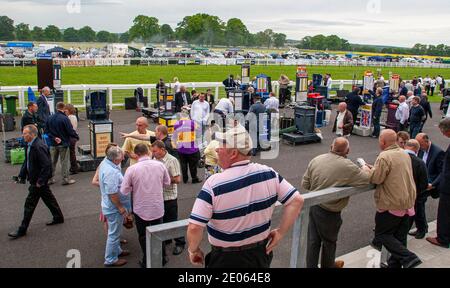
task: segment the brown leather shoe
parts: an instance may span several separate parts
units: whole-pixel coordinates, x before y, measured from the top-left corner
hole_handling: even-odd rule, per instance
[[[449,248],[450,247],[446,246],[438,241],[438,239],[433,237],[427,237],[426,240],[430,243],[437,246],[445,248]]]
[[[126,250],[123,250],[121,254],[120,253],[119,257],[125,257],[130,255],[130,251]]]
[[[336,261],[335,262],[335,268],[342,269],[340,268],[344,268],[344,266],[345,262],[343,261],[338,260]]]
[[[124,259],[120,259],[114,263],[110,264],[104,264],[105,267],[116,267],[125,266],[123,265],[127,264],[127,260]]]

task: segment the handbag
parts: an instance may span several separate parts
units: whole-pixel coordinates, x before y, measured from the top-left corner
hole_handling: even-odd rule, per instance
[[[11,164],[14,165],[19,165],[23,164],[25,161],[25,149],[21,148],[15,148],[17,149],[13,149],[10,151],[11,155]]]
[[[134,224],[134,219],[132,215],[127,215],[124,219],[123,226],[127,229],[132,229],[134,227],[133,222]]]

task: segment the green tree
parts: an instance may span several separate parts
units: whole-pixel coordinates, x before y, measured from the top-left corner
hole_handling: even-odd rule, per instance
[[[84,42],[80,39],[79,32],[75,28],[71,27],[66,29],[65,29],[63,33],[63,40],[66,42]]]
[[[129,42],[130,38],[129,40],[130,37],[129,32],[124,32],[126,33],[122,33],[119,38],[119,42],[122,43],[129,43],[130,41]]]
[[[116,33],[110,33],[110,36],[108,40],[109,43],[115,43],[119,42],[119,35]]]
[[[235,18],[230,18],[232,19],[229,19],[226,25],[225,32],[225,39],[227,46],[243,46],[247,43],[249,35],[250,34],[247,28],[243,22],[239,19]]]
[[[99,31],[96,35],[96,40],[97,42],[101,42],[105,43],[109,42],[111,36],[110,35],[111,33],[107,31],[101,30],[103,31]]]
[[[175,34],[173,30],[170,25],[166,24],[164,24],[163,26],[162,24],[160,31],[161,39],[164,41],[169,41],[174,39]]]
[[[85,26],[79,30],[79,37],[80,41],[85,42],[94,42],[96,38],[96,33],[91,27],[87,26]]]
[[[14,40],[14,31],[15,33],[14,21],[8,17],[6,16],[0,16],[0,40],[5,41]]]
[[[24,41],[28,41],[32,40],[32,37],[31,32],[29,28],[29,25],[24,23],[19,23],[15,28],[16,39],[19,40]]]
[[[41,41],[45,39],[45,36],[44,31],[41,27],[35,26],[31,32],[32,36],[32,40],[37,41]]]
[[[338,51],[342,49],[342,39],[335,35],[331,35],[331,36],[326,37],[325,44],[325,48],[331,50],[336,50]]]
[[[202,45],[207,45],[220,44],[224,42],[224,37],[225,25],[217,16],[213,16],[206,14],[196,14],[191,16],[186,16],[178,25],[176,29],[176,33],[179,39],[185,40],[191,43]]]
[[[158,23],[159,21],[156,17],[151,17],[140,15],[134,19],[133,24],[129,31],[131,41],[137,39],[141,39],[145,42],[149,42],[154,36],[158,35],[160,31],[160,27]]]
[[[313,36],[311,39],[311,49],[320,50],[325,50],[327,49],[326,45],[326,38],[325,36],[320,34],[320,35]]]
[[[45,39],[43,40],[50,41],[61,41],[62,37],[62,34],[58,27],[57,27],[53,25],[50,25],[45,28],[44,33]]]
[[[279,48],[284,46],[286,42],[287,36],[285,34],[281,33],[275,33],[273,36],[273,42],[275,47]]]

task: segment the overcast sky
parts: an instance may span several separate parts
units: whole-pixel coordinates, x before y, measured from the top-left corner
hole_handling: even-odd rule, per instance
[[[113,32],[124,32],[130,27],[135,16],[140,14],[157,17],[161,24],[170,24],[174,29],[183,17],[197,13],[206,13],[218,16],[224,21],[234,17],[242,19],[252,33],[270,28],[277,32],[285,33],[289,39],[299,39],[309,35],[323,34],[328,35],[335,34],[348,40],[352,43],[388,45],[393,46],[412,47],[415,43],[434,44],[443,43],[450,46],[450,0],[409,1],[405,0],[270,0],[165,0],[161,1],[155,0],[0,0],[0,15],[7,15],[17,23],[24,22],[33,26],[45,26],[53,24],[63,28],[72,27],[79,28],[89,24],[95,31],[106,30]],[[75,6],[66,7],[69,2],[81,4],[80,10]]]

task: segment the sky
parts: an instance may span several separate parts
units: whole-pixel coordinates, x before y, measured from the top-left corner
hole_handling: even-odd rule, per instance
[[[319,34],[330,35],[335,34],[350,41],[351,43],[409,47],[417,43],[430,44],[445,44],[450,46],[450,1],[444,0],[410,1],[406,0],[292,0],[184,0],[166,0],[162,1],[142,0],[0,0],[0,15],[6,15],[15,21],[15,25],[21,22],[42,27],[52,24],[62,28],[74,27],[78,29],[86,25],[91,26],[95,31],[104,30],[112,32],[125,32],[131,27],[134,17],[140,14],[158,18],[161,24],[169,24],[173,28],[186,16],[198,13],[205,13],[218,16],[223,22],[235,17],[243,20],[250,32],[255,33],[269,28],[278,33],[285,33],[289,39],[299,40],[305,37]]]

